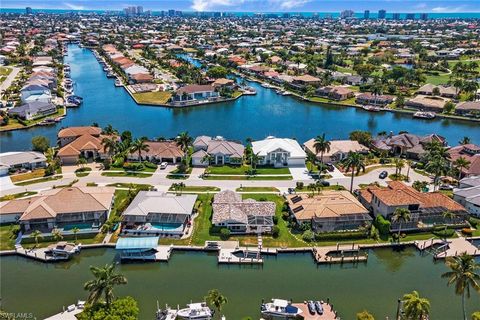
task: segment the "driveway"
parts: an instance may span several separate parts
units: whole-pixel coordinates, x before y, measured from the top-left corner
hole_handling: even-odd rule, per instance
[[[302,167],[289,167],[290,172],[294,180],[298,181],[313,180],[313,178],[308,174],[308,170],[305,165]]]
[[[17,188],[12,182],[9,176],[2,176],[4,177],[0,177],[0,190],[2,190],[3,191],[12,189]]]

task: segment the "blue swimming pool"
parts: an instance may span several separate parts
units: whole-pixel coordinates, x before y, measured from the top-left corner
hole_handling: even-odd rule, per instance
[[[178,223],[153,223],[151,224],[153,228],[164,231],[168,231],[175,230],[181,228],[182,224]]]

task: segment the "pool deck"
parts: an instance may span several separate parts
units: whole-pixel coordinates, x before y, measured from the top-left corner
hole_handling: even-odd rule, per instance
[[[314,314],[315,315],[310,314],[310,313],[306,304],[304,303],[293,303],[292,305],[302,310],[302,314],[301,314],[304,320],[333,320],[337,319],[335,312],[335,311],[332,306],[326,303],[322,304],[324,311],[322,315]]]

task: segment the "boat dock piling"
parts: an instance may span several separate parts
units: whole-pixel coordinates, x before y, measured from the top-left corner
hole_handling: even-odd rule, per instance
[[[415,241],[415,245],[417,249],[421,251],[431,249],[433,255],[435,259],[444,259],[450,257],[456,257],[462,253],[466,253],[472,256],[480,256],[480,249],[476,247],[473,243],[462,237],[445,240],[437,239],[432,239],[421,241]],[[433,246],[440,245],[440,247],[436,248]]]

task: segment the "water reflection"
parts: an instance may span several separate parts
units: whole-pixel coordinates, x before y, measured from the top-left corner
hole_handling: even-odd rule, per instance
[[[397,272],[401,270],[403,265],[406,263],[407,259],[411,258],[416,256],[416,252],[415,249],[405,246],[399,246],[394,249],[386,248],[381,248],[369,251],[369,254],[374,254],[382,263],[389,272]]]

